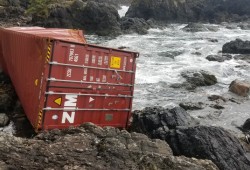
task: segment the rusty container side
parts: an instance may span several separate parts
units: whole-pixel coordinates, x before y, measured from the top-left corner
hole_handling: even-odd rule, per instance
[[[39,99],[39,83],[41,76],[42,70],[44,69],[45,59],[44,57],[46,52],[45,50],[47,47],[47,43],[46,39],[45,39],[31,35],[21,33],[4,29],[1,29],[1,40],[2,58],[5,62],[5,66],[13,84],[17,94],[21,102],[25,112],[32,125],[34,126],[37,118]]]
[[[63,39],[61,40],[76,42],[81,43],[86,42],[84,37],[81,32],[77,30],[59,29],[47,29],[39,27],[14,27],[5,29],[0,27],[0,36],[1,34],[0,43],[0,60],[3,70],[8,73],[15,88],[17,94],[21,102],[24,109],[25,113],[30,121],[34,128],[40,128],[42,115],[41,110],[44,106],[44,86],[47,85],[42,83],[45,82],[46,76],[49,65],[50,56],[49,51],[51,47],[51,41],[55,39]]]

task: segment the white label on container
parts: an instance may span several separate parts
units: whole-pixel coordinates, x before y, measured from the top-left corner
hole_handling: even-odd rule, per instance
[[[79,56],[80,55],[76,54],[74,56],[74,62],[78,62]]]
[[[94,54],[92,57],[92,64],[95,64],[96,62],[96,56]]]
[[[87,76],[85,74],[83,77],[84,82],[85,81],[87,80]]]
[[[106,75],[103,75],[102,80],[102,82],[106,82],[107,80],[106,79]]]
[[[88,71],[88,69],[86,68],[84,68],[84,74],[86,75]]]
[[[124,57],[123,70],[126,70],[127,61],[127,57]]]
[[[85,57],[85,64],[88,64],[89,62],[89,54],[86,54]]]
[[[100,78],[96,78],[96,82],[100,82]]]
[[[74,59],[74,50],[76,50],[72,48],[71,50],[70,48],[69,57],[69,61],[73,61]]]
[[[71,48],[75,48],[75,45],[73,44],[70,45]]]
[[[72,69],[68,68],[67,71],[67,77],[71,77],[72,75]]]
[[[98,58],[98,65],[102,65],[102,62],[103,58],[104,57],[100,56]]]
[[[93,81],[94,80],[93,76],[90,76],[90,81]]]
[[[104,64],[107,65],[108,65],[108,56],[104,56]]]

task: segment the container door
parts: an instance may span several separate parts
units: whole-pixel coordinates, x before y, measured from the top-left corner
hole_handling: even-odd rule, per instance
[[[111,126],[124,128],[127,126],[131,113],[133,93],[135,68],[135,53],[112,50],[96,46],[77,44],[72,44],[58,41],[54,43],[54,48],[52,60],[50,63],[50,73],[48,79],[48,85],[46,93],[46,102],[44,112],[43,129],[64,128],[71,126],[77,126],[87,122],[91,122],[101,126]]]

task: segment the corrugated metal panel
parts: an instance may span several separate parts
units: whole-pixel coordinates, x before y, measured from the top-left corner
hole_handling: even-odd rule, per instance
[[[0,29],[1,38],[2,56],[5,61],[6,66],[18,95],[24,108],[26,114],[32,124],[35,128],[44,130],[58,128],[65,128],[71,126],[77,126],[85,122],[92,122],[101,126],[112,126],[125,128],[131,115],[133,91],[134,89],[135,67],[135,61],[138,54],[133,52],[125,51],[92,45],[80,42],[72,36],[73,41],[68,41],[68,30],[62,29],[45,29],[37,27],[31,29],[23,28]]]

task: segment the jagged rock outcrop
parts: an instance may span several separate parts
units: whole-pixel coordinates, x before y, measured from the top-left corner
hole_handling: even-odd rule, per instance
[[[136,113],[135,111],[134,116],[135,119],[132,123],[133,130],[136,131],[142,132],[154,138],[158,138],[167,141],[173,151],[175,155],[183,155],[188,157],[192,157],[212,160],[220,169],[228,170],[235,169],[248,170],[250,167],[250,161],[246,155],[246,151],[243,147],[238,139],[230,133],[222,128],[218,127],[198,126],[192,121],[192,117],[186,115],[185,111],[180,112],[178,111],[178,116],[169,114],[171,110],[165,109],[148,108]],[[176,109],[171,111],[176,113]],[[187,120],[183,122],[183,118]],[[165,117],[168,119],[163,119]]]
[[[146,134],[152,137],[154,137],[154,131],[158,129],[159,128],[163,127],[166,129],[173,129],[177,127],[178,126],[192,126],[197,125],[200,123],[188,114],[183,108],[179,107],[178,107],[171,109],[166,109],[162,107],[148,107],[140,111],[135,111],[133,114],[133,120],[130,130]]]
[[[215,22],[232,21],[230,20],[236,21],[243,20],[250,17],[250,1],[246,0],[236,0],[238,1],[232,0],[164,0],[160,1],[150,0],[134,0],[131,5],[126,15],[128,17],[134,17],[143,18],[147,20],[153,18],[151,19],[160,20],[166,22],[191,22],[204,21]]]
[[[131,18],[123,17],[123,19],[122,17],[120,21],[121,25],[121,28],[123,32],[127,34],[131,33],[146,34],[148,33],[148,29],[151,27],[144,19],[138,18]]]
[[[45,18],[34,15],[31,23],[35,25],[43,26],[48,27],[71,28],[75,28],[82,29],[88,33],[94,33],[105,36],[107,35],[114,36],[121,34],[121,30],[119,20],[120,18],[118,12],[115,7],[106,3],[100,3],[93,1],[85,2],[78,0],[76,0],[71,3],[67,5],[55,4],[50,7],[49,15],[48,18]]]
[[[48,132],[41,133],[33,139],[26,139],[18,138],[2,133],[0,135],[0,162],[1,168],[12,169],[17,169],[21,167],[24,169],[63,169],[67,170],[72,169],[95,169],[99,170],[107,169],[111,170],[124,169],[143,169],[147,170],[154,169],[160,169],[187,170],[191,169],[200,170],[215,170],[219,169],[210,161],[206,160],[199,160],[192,158],[187,158],[182,156],[178,157],[173,156],[172,152],[166,142],[156,139],[151,140],[143,134],[133,133],[129,133],[124,130],[121,131],[112,127],[101,128],[89,123],[77,128],[60,130],[55,130]]]
[[[174,154],[179,155],[184,155],[188,157],[193,157],[212,160],[220,169],[228,170],[235,169],[247,170],[250,169],[250,160],[247,158],[245,149],[241,145],[239,140],[231,134],[222,128],[216,127],[196,126],[198,127],[192,127],[178,128],[169,132],[169,133],[166,137],[166,139],[173,150]]]
[[[250,41],[244,41],[240,39],[235,39],[237,40],[231,41],[223,45],[222,50],[223,53],[240,54],[250,54]]]

